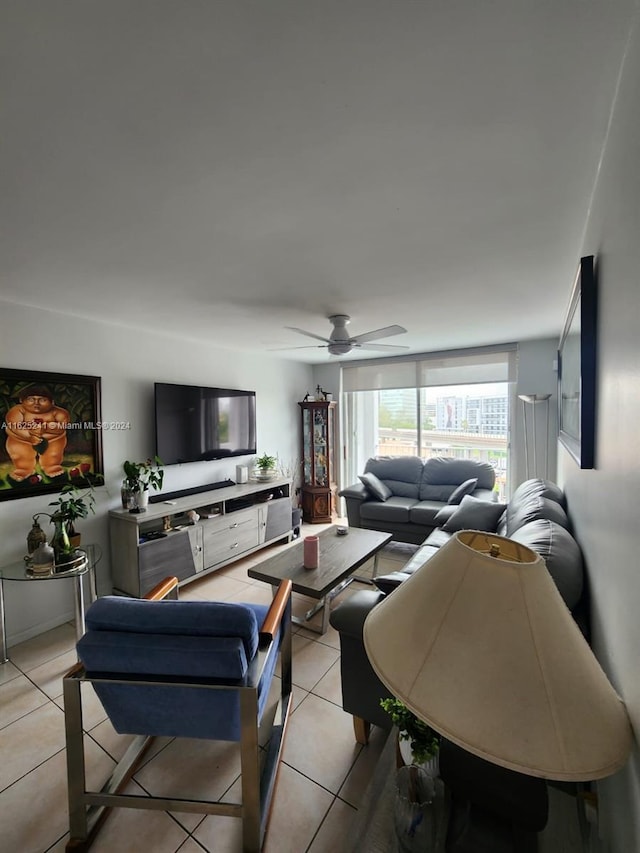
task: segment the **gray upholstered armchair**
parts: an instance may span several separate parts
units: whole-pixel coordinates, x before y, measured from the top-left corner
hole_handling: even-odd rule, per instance
[[[229,815],[243,819],[243,850],[257,853],[262,847],[291,700],[291,581],[283,581],[270,607],[264,605],[168,600],[160,600],[176,593],[178,580],[170,577],[142,600],[111,596],[97,600],[86,613],[87,632],[76,645],[81,662],[66,675],[63,682],[66,732],[70,830],[69,850],[85,850],[91,843],[109,807],[130,807]],[[120,793],[154,736],[182,737],[237,741],[240,746],[242,803],[217,802],[172,798],[124,795]],[[91,682],[116,732],[137,736],[102,790],[87,791],[83,737],[81,684]],[[281,676],[280,698],[274,716],[265,712],[270,688],[275,673]],[[261,770],[261,726],[271,724],[266,759]]]

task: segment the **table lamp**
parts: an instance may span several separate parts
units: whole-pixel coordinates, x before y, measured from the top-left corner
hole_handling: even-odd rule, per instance
[[[369,660],[381,680],[413,713],[453,743],[490,762],[537,778],[571,781],[597,780],[613,773],[625,763],[633,741],[627,713],[563,601],[540,555],[525,546],[494,534],[467,530],[457,532],[434,556],[369,613],[364,626],[364,641]]]

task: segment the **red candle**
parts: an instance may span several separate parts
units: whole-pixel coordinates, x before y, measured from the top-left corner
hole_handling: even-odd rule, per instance
[[[303,549],[304,553],[303,560],[303,564],[306,569],[317,569],[319,562],[319,536],[305,536],[303,544]]]

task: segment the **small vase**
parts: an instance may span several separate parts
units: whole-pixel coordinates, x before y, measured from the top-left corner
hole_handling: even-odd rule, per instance
[[[53,519],[55,527],[51,543],[55,556],[55,564],[60,565],[69,561],[73,550],[71,546],[65,524],[63,520],[54,518]]]
[[[319,536],[306,536],[303,542],[303,564],[305,569],[317,569],[319,565]]]
[[[121,487],[121,496],[122,508],[126,510],[130,510],[134,508],[134,492],[127,486],[123,483]]]
[[[422,768],[414,766],[404,766],[397,771],[396,782],[396,797],[394,807],[394,819],[398,849],[402,853],[423,853],[436,850],[440,833],[444,800],[444,787],[441,780],[428,775]]]

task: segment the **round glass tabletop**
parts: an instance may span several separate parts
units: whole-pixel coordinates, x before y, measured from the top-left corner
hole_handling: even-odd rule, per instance
[[[66,569],[60,566],[43,573],[31,570],[28,563],[24,559],[5,566],[0,566],[0,580],[21,581],[49,580],[72,577],[83,575],[95,567],[102,555],[102,550],[98,544],[89,544],[75,550],[74,554],[78,557],[73,562],[71,568]]]

